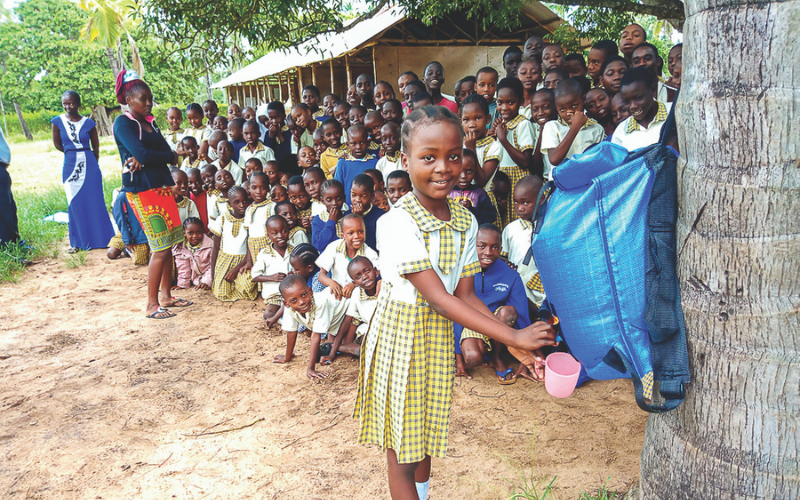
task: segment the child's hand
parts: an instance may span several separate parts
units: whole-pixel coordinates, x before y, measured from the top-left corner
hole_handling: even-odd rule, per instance
[[[332,285],[328,286],[331,290],[331,292],[337,300],[341,300],[343,295],[343,289],[340,284],[334,281]]]
[[[477,139],[477,132],[474,130],[467,130],[465,133],[465,137],[464,144],[467,149],[475,150]]]
[[[194,289],[197,290],[210,290],[210,288],[207,284],[203,283],[201,283]]]
[[[536,382],[544,382],[544,362],[536,362],[534,365],[534,370],[532,373],[526,365],[521,363],[515,373],[515,378],[520,377]],[[544,358],[543,354],[541,358]],[[540,356],[542,354],[539,352]]]
[[[240,275],[245,273],[251,271],[253,264],[251,263],[244,263],[240,269],[238,274],[240,274]]]
[[[224,278],[224,280],[230,282],[230,283],[234,282],[236,278],[238,275],[238,271],[235,267],[227,272]]]
[[[286,277],[286,273],[275,273],[277,274],[270,275],[266,277],[268,281],[280,282]]]
[[[582,110],[578,110],[572,117],[570,123],[571,128],[575,128],[579,129],[584,126],[588,122],[588,118]]]
[[[302,227],[306,229],[310,229],[312,221],[311,217],[305,217],[301,218],[301,223]]]
[[[346,298],[350,298],[355,287],[355,283],[350,283],[344,287],[343,290],[343,296]]]
[[[291,357],[288,358],[284,355],[278,355],[274,357],[273,362],[274,363],[284,364],[289,362],[291,361]]]
[[[133,157],[131,157],[126,161],[126,166],[131,172],[135,172],[140,170],[144,167],[143,166],[140,162]]]
[[[268,127],[268,132],[270,137],[272,138],[276,137],[277,134],[279,129],[278,128],[277,124],[273,123],[270,123]]]
[[[463,207],[468,208],[466,209],[472,208],[472,204],[471,200],[466,198],[462,198],[459,202]]]
[[[351,207],[351,212],[359,215],[363,215],[364,209],[363,204],[356,202],[354,202]]]
[[[328,377],[328,374],[315,371],[315,370],[311,368],[307,369],[307,377],[312,380],[319,379],[323,379]]]
[[[268,329],[271,328],[277,323],[281,316],[277,314],[276,314],[266,319],[265,323]]]
[[[329,220],[334,220],[332,221],[338,222],[338,220],[342,218],[342,213],[340,207],[334,206],[329,210]]]
[[[336,357],[336,353],[333,351],[331,351],[331,354],[321,357],[320,362],[321,365],[325,366],[329,365],[334,361]]]
[[[501,121],[500,122],[496,124],[495,129],[496,135],[498,140],[503,141],[507,140],[507,127],[505,123]]]

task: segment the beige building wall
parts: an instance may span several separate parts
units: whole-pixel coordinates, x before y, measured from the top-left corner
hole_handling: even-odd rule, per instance
[[[397,81],[400,74],[409,70],[414,72],[422,78],[427,64],[435,60],[440,62],[444,66],[445,74],[445,83],[442,90],[447,94],[453,94],[454,86],[456,82],[465,76],[470,75],[474,76],[477,70],[485,66],[491,66],[498,70],[502,79],[505,74],[502,67],[502,55],[507,47],[487,47],[483,46],[457,47],[403,47],[377,46],[375,50],[375,60],[378,79],[390,82],[396,91]]]

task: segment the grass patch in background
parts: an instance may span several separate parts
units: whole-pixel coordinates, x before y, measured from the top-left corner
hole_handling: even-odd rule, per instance
[[[76,252],[68,255],[65,261],[66,268],[73,269],[85,265],[87,252],[83,250],[80,250]]]

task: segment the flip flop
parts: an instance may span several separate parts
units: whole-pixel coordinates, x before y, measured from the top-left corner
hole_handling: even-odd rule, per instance
[[[172,302],[168,305],[161,307],[168,308],[178,308],[187,307],[193,305],[193,301],[186,300],[181,298],[171,297]],[[181,304],[183,305],[178,305]]]
[[[509,380],[506,379],[507,376],[513,372],[513,368],[509,368],[502,372],[498,370],[495,370],[498,378],[498,383],[501,385],[511,385],[515,384],[517,380],[516,378],[512,378]]]
[[[156,319],[156,320],[172,318],[176,316],[176,314],[170,312],[166,309],[160,306],[155,312],[149,315],[146,315],[146,318],[151,319]],[[159,314],[167,314],[165,315],[159,316]]]

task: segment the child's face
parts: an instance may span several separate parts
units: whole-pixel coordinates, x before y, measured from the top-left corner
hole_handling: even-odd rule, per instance
[[[317,171],[313,171],[307,173],[303,176],[304,184],[306,191],[311,198],[318,200],[320,197],[320,192],[321,184],[325,181],[324,176]]]
[[[296,210],[294,206],[283,205],[276,209],[276,214],[282,217],[286,220],[288,227],[291,231],[296,225],[297,221],[297,214]]]
[[[212,102],[207,102],[203,104],[203,109],[207,122],[212,123],[212,125],[218,114],[218,108],[216,104]]]
[[[174,197],[179,200],[185,197],[189,195],[188,177],[185,172],[181,171],[177,171],[172,174],[173,180],[175,184],[171,188]]]
[[[400,124],[403,118],[403,112],[401,107],[395,101],[383,103],[382,111],[382,115],[385,121],[389,122],[391,121]]]
[[[331,124],[329,124],[323,127],[323,138],[329,147],[336,149],[340,147],[341,143],[342,131],[337,127]]]
[[[252,161],[254,159],[250,159],[245,164],[245,177],[248,181],[253,172],[259,171],[259,172],[263,171],[263,167],[261,166],[260,162]]]
[[[352,205],[360,204],[363,208],[365,210],[369,209],[374,191],[364,186],[353,184],[351,187],[351,201]]]
[[[207,191],[210,191],[215,188],[215,177],[217,173],[212,170],[208,169],[203,169],[201,172],[201,178],[204,186]]]
[[[323,106],[325,110],[326,115],[332,118],[335,106],[337,103],[335,96],[331,95],[327,95],[323,100]]]
[[[202,242],[204,234],[203,229],[203,225],[194,223],[196,224],[189,224],[184,227],[184,234],[187,241],[190,245],[195,246],[199,245]]]
[[[620,92],[623,102],[628,108],[630,115],[637,121],[645,120],[651,113],[655,106],[654,93],[653,89],[648,88],[641,80],[621,87]]]
[[[552,45],[546,47],[543,51],[542,56],[543,66],[546,71],[553,68],[561,68],[563,65],[563,51],[557,46]]]
[[[426,106],[430,106],[434,104],[433,103],[432,101],[429,97],[425,97],[420,99],[413,103],[411,108],[412,110],[419,109]]]
[[[352,131],[348,136],[348,147],[352,156],[358,159],[363,159],[367,153],[367,134],[363,131]]]
[[[296,107],[292,109],[291,115],[298,129],[304,130],[309,126],[311,119],[311,114],[310,110],[304,109],[300,107]]]
[[[213,122],[213,130],[219,130],[225,132],[227,131],[228,121],[225,116],[218,115]]]
[[[267,176],[269,180],[270,186],[277,186],[280,182],[280,173],[277,164],[269,162],[264,168],[264,172]]]
[[[220,141],[217,146],[216,151],[221,165],[226,165],[232,160],[233,150],[231,144],[227,141]]]
[[[524,60],[519,66],[517,72],[517,76],[526,91],[530,93],[534,92],[539,83],[542,81],[541,68],[534,60]]]
[[[672,79],[671,81],[673,86],[679,89],[681,88],[682,65],[682,61],[678,60],[672,72],[671,71]]]
[[[414,77],[413,76],[408,74],[404,74],[399,77],[398,82],[398,89],[401,95],[402,93],[403,95],[407,84],[411,81],[413,81]]]
[[[243,131],[241,126],[228,122],[228,134],[231,141],[235,141],[239,142],[243,140]]]
[[[626,65],[621,61],[615,61],[608,64],[601,78],[601,81],[604,88],[613,94],[619,92],[621,81],[623,76],[627,69]]]
[[[373,179],[374,187],[375,192],[384,191],[385,187],[384,181],[378,177],[378,173],[373,171],[365,173]]]
[[[193,128],[198,128],[202,127],[203,123],[203,115],[194,110],[190,109],[187,113],[187,119]]]
[[[243,136],[248,145],[252,146],[256,146],[258,144],[260,137],[260,131],[258,125],[252,122],[248,122],[243,129]]]
[[[199,149],[196,141],[192,140],[183,140],[182,143],[183,148],[190,160],[192,161],[196,160],[198,155]]]
[[[300,184],[293,184],[287,188],[289,200],[293,205],[299,209],[305,209],[309,202],[309,195],[306,191],[304,186]]]
[[[416,85],[407,85],[403,91],[403,95],[406,105],[409,110],[413,109],[412,101],[416,94],[423,90]]]
[[[313,291],[304,283],[299,282],[292,286],[286,289],[282,293],[283,300],[285,306],[301,314],[306,314],[310,311],[313,304]]]
[[[271,192],[271,198],[273,202],[278,203],[287,200],[288,194],[285,187],[279,184],[272,187]]]
[[[489,116],[485,114],[484,110],[478,104],[472,103],[463,106],[461,117],[462,126],[465,133],[473,130],[477,135],[478,138],[485,136],[487,124],[489,120]]]
[[[645,42],[645,33],[639,25],[635,24],[631,24],[622,31],[619,44],[620,50],[624,56],[629,57],[637,45]]]
[[[341,209],[343,204],[344,204],[345,198],[343,190],[337,186],[332,186],[325,190],[322,194],[322,202],[326,208],[329,213],[333,208]]]
[[[302,94],[302,102],[309,106],[313,112],[320,108],[319,107],[319,96],[310,89],[305,89]]]
[[[215,187],[223,193],[223,195],[227,195],[228,190],[233,186],[234,182],[232,175],[226,170],[218,170],[215,176]]]
[[[342,222],[342,236],[346,243],[347,250],[358,250],[364,244],[365,234],[365,229],[363,221],[356,218],[352,218]]]
[[[586,77],[587,71],[581,63],[580,65],[580,61],[574,60],[564,61],[564,68],[567,72],[570,78],[579,77]]]
[[[357,92],[361,99],[362,103],[367,99],[368,100],[372,98],[373,94],[373,84],[368,77],[362,75],[358,77],[356,82]]]
[[[374,101],[377,109],[380,109],[380,107],[386,100],[394,98],[394,93],[391,87],[382,83],[380,83],[375,86],[374,91]]]
[[[573,117],[576,113],[584,110],[584,100],[581,94],[569,94],[560,96],[556,98],[556,108],[560,118],[570,125]]]
[[[371,203],[376,207],[380,209],[388,212],[390,210],[390,206],[387,195],[382,191],[376,191],[373,196]]]
[[[306,279],[310,278],[316,271],[315,265],[311,264],[307,265],[303,265],[301,261],[298,257],[294,256],[290,256],[289,262],[292,267],[294,273],[299,275]]]
[[[403,166],[410,176],[415,195],[422,201],[424,207],[426,198],[430,201],[447,199],[450,192],[457,182],[462,170],[462,151],[463,145],[462,134],[456,125],[446,122],[440,122],[416,127],[409,141],[407,151],[402,154]]]
[[[338,105],[335,109],[334,114],[334,118],[338,121],[344,131],[350,127],[349,112],[349,107],[344,105]]]
[[[279,181],[281,185],[288,188],[288,182],[291,177],[291,174],[283,172],[281,172],[279,177]]]
[[[523,49],[523,58],[528,59],[533,58],[535,54],[541,56],[544,48],[544,42],[541,37],[536,36],[532,36],[526,40],[525,45]]]
[[[593,81],[597,81],[600,76],[600,70],[602,65],[605,60],[605,51],[598,49],[594,48],[589,50],[587,65],[587,74],[591,77]]]
[[[674,71],[676,66],[679,61],[682,61],[682,46],[676,46],[671,49],[668,55],[667,66],[669,73],[673,76],[675,76]]]
[[[267,234],[274,248],[281,250],[285,249],[287,247],[289,236],[289,227],[284,219],[275,219],[267,223]]]
[[[356,85],[352,85],[348,88],[346,99],[348,103],[352,106],[361,104],[361,99],[359,95],[357,90]]]
[[[236,118],[238,118],[242,116],[242,111],[240,107],[236,104],[231,104],[228,108],[227,113],[229,122]]]
[[[316,154],[313,148],[308,146],[303,146],[298,152],[298,164],[302,169],[306,169],[311,167],[316,164]]]
[[[182,122],[182,115],[179,109],[168,109],[166,117],[171,130],[176,131],[174,130],[179,130]]]
[[[611,104],[607,93],[601,89],[591,89],[586,95],[585,105],[587,116],[601,123],[611,116]]]
[[[356,124],[364,124],[364,120],[365,114],[362,109],[356,108],[351,108],[348,115],[350,123],[353,125]]]
[[[457,187],[462,190],[467,189],[472,183],[474,179],[475,170],[476,166],[474,161],[472,157],[465,156],[463,160],[462,172],[458,180]]]
[[[400,149],[400,139],[394,127],[384,125],[381,129],[381,145],[384,152],[389,154],[393,154]]]
[[[361,260],[350,266],[348,271],[351,278],[355,284],[365,290],[371,291],[376,288],[378,272],[370,262],[365,260]]]
[[[440,90],[445,81],[443,73],[443,66],[436,64],[429,64],[426,68],[423,76],[423,80],[429,92]]]
[[[476,249],[479,262],[482,268],[486,269],[490,267],[497,261],[500,256],[502,248],[501,235],[495,231],[489,230],[479,230],[476,237]]]
[[[369,132],[370,138],[375,142],[379,144],[381,143],[381,129],[385,122],[379,113],[370,114],[368,118],[365,118],[365,122],[364,124],[367,128]]]
[[[493,100],[496,91],[497,83],[497,75],[489,72],[482,73],[479,73],[476,77],[476,92],[489,102]]]
[[[505,213],[507,211],[508,201],[508,197],[510,189],[510,185],[507,181],[495,179],[493,183],[492,191],[495,197],[498,207],[498,211],[501,213]]]
[[[408,181],[404,178],[393,178],[388,180],[387,187],[387,194],[391,205],[393,205],[404,195],[411,191],[411,187]]]
[[[653,74],[657,74],[657,64],[658,56],[650,47],[647,46],[641,47],[634,50],[631,59],[632,67],[644,67],[651,71]]]
[[[266,198],[269,191],[269,187],[263,178],[259,176],[249,180],[249,192],[250,196],[255,203],[263,202]]]
[[[622,95],[618,92],[611,101],[611,109],[614,125],[617,126],[630,116],[629,108],[625,104],[623,100]]]
[[[543,84],[543,88],[553,90],[563,81],[562,77],[558,73],[554,72],[546,75]]]
[[[73,116],[78,115],[80,107],[78,99],[75,98],[68,94],[62,98],[61,103],[64,110],[66,114]]]
[[[506,122],[510,121],[519,114],[520,100],[516,93],[511,88],[502,88],[497,94],[497,110],[500,117]]]
[[[203,193],[203,186],[204,184],[200,172],[194,169],[188,174],[188,183],[189,191],[196,196],[198,196]]]
[[[255,111],[252,107],[245,107],[242,113],[242,116],[246,121],[255,120],[256,116],[256,112]]]
[[[460,84],[455,93],[455,97],[456,103],[460,105],[463,100],[469,95],[475,93],[475,86],[474,82],[470,81],[465,81]]]
[[[514,210],[520,218],[527,221],[531,220],[536,204],[536,200],[540,191],[523,185],[518,185],[514,191],[513,201],[514,203]]]
[[[324,141],[321,129],[317,129],[315,132],[313,139],[314,139],[314,148],[317,158],[321,158],[323,153],[328,149],[328,145]]]
[[[272,110],[268,110],[267,114],[269,126],[273,126],[278,128],[278,131],[283,126],[284,118],[284,114],[274,109]]]
[[[503,66],[506,72],[506,76],[511,77],[517,77],[518,70],[519,66],[522,61],[522,52],[512,52],[505,57],[503,61]]]
[[[233,216],[237,218],[242,218],[248,205],[247,197],[245,193],[237,191],[233,196],[229,197],[228,202],[229,207]]]

